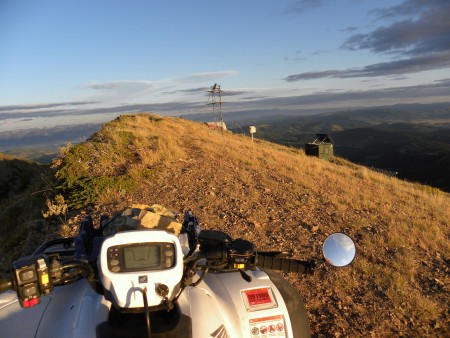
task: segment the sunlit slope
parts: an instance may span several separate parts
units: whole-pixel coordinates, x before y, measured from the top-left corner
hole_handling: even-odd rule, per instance
[[[99,212],[111,211],[133,203],[160,204],[180,213],[190,209],[198,216],[203,228],[221,229],[236,237],[246,237],[262,249],[292,250],[296,258],[305,259],[320,255],[321,242],[332,232],[345,232],[356,240],[357,258],[350,267],[339,269],[329,267],[318,270],[314,276],[289,276],[291,282],[298,287],[308,306],[313,333],[352,336],[390,336],[402,334],[409,336],[441,336],[448,333],[450,313],[449,288],[449,249],[450,197],[439,190],[390,178],[340,159],[329,162],[305,156],[302,151],[229,133],[210,129],[205,125],[181,119],[142,114],[121,117],[107,124],[83,144],[70,148],[59,161],[57,176],[73,207],[83,207],[87,204],[94,205]]]

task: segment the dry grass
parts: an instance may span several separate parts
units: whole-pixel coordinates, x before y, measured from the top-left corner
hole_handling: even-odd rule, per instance
[[[262,249],[293,250],[298,259],[320,255],[321,243],[329,233],[340,231],[348,233],[356,241],[358,257],[350,267],[343,269],[323,268],[313,276],[302,278],[288,276],[306,299],[310,314],[312,330],[315,335],[371,336],[442,336],[448,333],[450,311],[449,288],[450,282],[448,262],[450,258],[449,236],[450,216],[450,195],[434,189],[388,177],[340,159],[328,162],[308,157],[301,151],[258,140],[252,141],[248,137],[209,130],[206,126],[181,119],[159,117],[152,115],[140,115],[133,117],[123,117],[106,125],[85,147],[90,153],[90,164],[85,168],[72,167],[73,172],[93,174],[107,170],[114,174],[121,168],[140,183],[130,192],[104,191],[97,200],[99,210],[111,210],[133,202],[159,203],[179,212],[192,209],[199,218],[204,228],[217,228],[253,241]],[[67,160],[61,170],[75,164]]]

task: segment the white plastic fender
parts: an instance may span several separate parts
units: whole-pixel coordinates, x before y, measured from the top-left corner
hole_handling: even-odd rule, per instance
[[[7,303],[0,305],[0,337],[22,337],[49,338],[70,337],[79,338],[96,337],[97,326],[107,320],[108,316],[110,303],[104,300],[103,296],[96,293],[85,279],[83,279],[68,285],[55,287],[51,295],[47,296],[41,297],[41,303],[31,308],[21,308],[18,302],[16,294],[11,292],[7,292],[0,294],[0,304],[2,304],[2,300],[13,295],[12,299]]]
[[[250,337],[255,338],[267,336],[274,327],[273,337],[293,337],[289,314],[281,295],[275,286],[265,273],[258,270],[245,272],[252,277],[252,282],[248,283],[241,276],[239,272],[219,273],[208,273],[200,284],[196,287],[189,287],[180,298],[180,307],[182,312],[190,315],[192,320],[192,336],[198,338],[214,337],[229,338]],[[266,288],[273,298],[273,302],[260,305],[249,306],[245,291],[257,290]],[[185,308],[189,304],[189,311]]]

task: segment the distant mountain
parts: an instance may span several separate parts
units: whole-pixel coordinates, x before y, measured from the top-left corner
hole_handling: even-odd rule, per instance
[[[58,153],[58,149],[68,143],[76,144],[83,141],[100,128],[102,124],[84,124],[80,125],[60,126],[49,128],[40,128],[12,131],[0,132],[0,151],[11,155],[36,161],[37,162],[46,164],[51,162],[51,159]]]
[[[450,129],[443,129],[434,127],[405,124],[378,125],[370,128],[359,128],[333,133],[333,137],[335,141],[335,150],[338,155],[357,163],[372,167],[380,168],[398,172],[398,177],[434,186],[446,191],[450,192]]]
[[[67,144],[55,144],[50,146],[39,146],[33,147],[33,146],[14,148],[5,151],[5,154],[11,155],[22,159],[26,159],[30,160],[39,164],[51,164],[52,160],[59,155],[59,149]],[[79,142],[69,142],[74,144]]]
[[[381,107],[368,108],[334,112],[316,115],[330,118],[336,121],[348,120],[361,122],[370,124],[393,123],[429,123],[450,124],[449,116],[450,114],[450,103],[438,103],[434,104],[416,104],[400,105]]]
[[[320,109],[274,109],[239,111],[224,111],[223,116],[228,128],[238,133],[248,133],[248,125],[258,125],[256,137],[269,140],[287,145],[303,147],[304,143],[310,141],[317,132],[335,133],[354,128],[360,128],[389,123],[403,123],[439,126],[450,128],[450,121],[449,117],[450,103],[437,103],[433,104],[408,104],[346,110],[337,111]],[[100,129],[101,124],[83,124],[39,129],[0,132],[0,151],[22,158],[30,159],[40,163],[48,164],[57,154],[60,147],[70,143],[75,144],[84,141],[93,133]],[[212,114],[200,113],[182,115],[185,119],[204,122],[213,120]]]
[[[437,187],[450,192],[450,103],[428,105],[402,105],[390,107],[363,109],[320,114],[311,116],[280,116],[276,119],[271,118],[260,120],[256,127],[257,131],[255,137],[298,148],[303,148],[306,143],[314,141],[316,132],[330,134],[335,142],[335,154],[365,166],[398,172],[398,177],[420,182]],[[235,132],[247,132],[247,126],[239,129],[234,129]]]

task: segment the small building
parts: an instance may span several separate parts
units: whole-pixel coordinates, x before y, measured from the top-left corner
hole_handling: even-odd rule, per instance
[[[206,122],[206,125],[211,129],[227,130],[227,126],[226,126],[225,122],[221,121],[217,121],[215,122]]]
[[[309,156],[315,156],[321,159],[329,160],[330,158],[334,156],[333,141],[330,135],[326,134],[316,134],[317,139],[313,142],[305,144],[305,154]]]

